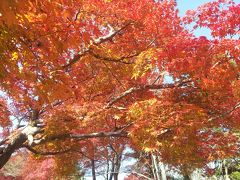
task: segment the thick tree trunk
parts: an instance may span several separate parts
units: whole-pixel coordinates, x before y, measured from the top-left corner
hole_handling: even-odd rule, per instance
[[[33,139],[33,136],[37,134],[35,133],[42,132],[39,130],[41,129],[37,127],[37,121],[39,113],[39,111],[35,110],[33,110],[31,114],[31,118],[30,122],[26,127],[22,129],[18,129],[11,134],[4,142],[5,144],[6,142],[5,147],[3,147],[1,152],[0,153],[0,169],[7,163],[11,156],[17,149],[21,148],[24,143],[28,140],[32,143]],[[9,144],[8,142],[9,140]],[[2,143],[1,145],[3,145]]]
[[[7,163],[11,156],[16,150],[20,148],[27,139],[27,136],[26,135],[21,133],[22,134],[19,134],[16,138],[12,140],[12,142],[5,147],[1,153],[0,158],[0,169]]]

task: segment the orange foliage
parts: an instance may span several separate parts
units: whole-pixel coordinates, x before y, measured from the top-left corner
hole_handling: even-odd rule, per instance
[[[99,148],[113,142],[117,144],[126,144],[134,149],[160,153],[165,162],[177,166],[184,166],[188,164],[195,167],[201,167],[213,159],[234,156],[238,151],[237,147],[239,126],[240,63],[239,59],[240,49],[238,36],[239,32],[239,5],[229,0],[220,0],[205,4],[194,11],[188,12],[184,18],[179,17],[175,1],[171,0],[160,1],[132,0],[62,0],[22,1],[13,0],[9,1],[0,1],[0,83],[1,88],[11,100],[11,105],[5,105],[0,102],[1,127],[9,126],[8,116],[23,117],[25,122],[29,122],[29,112],[33,109],[37,109],[40,114],[39,118],[46,126],[43,134],[38,138],[45,138],[65,134],[86,134],[98,132],[116,132],[120,130],[126,133],[129,139],[118,137],[105,137],[79,140],[68,138],[56,139],[42,143],[34,147],[37,151],[63,151],[67,149],[74,149],[74,153],[69,153],[50,162],[59,167],[64,166],[64,160],[71,167],[83,158],[82,154],[75,153],[77,149],[92,158],[102,158],[102,156],[94,154],[93,147],[99,147],[98,152],[107,153]],[[211,30],[212,38],[201,36],[197,38],[189,28],[191,23],[195,24],[194,29],[205,26]],[[166,82],[168,78],[172,78],[172,82]]]

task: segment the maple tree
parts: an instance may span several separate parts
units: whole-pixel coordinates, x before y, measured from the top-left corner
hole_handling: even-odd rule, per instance
[[[75,173],[77,164],[85,159],[91,160],[93,166],[96,159],[103,160],[109,153],[115,158],[119,171],[122,148],[127,146],[135,150],[160,155],[163,162],[179,167],[184,171],[189,171],[195,168],[204,166],[214,159],[237,156],[239,152],[238,144],[240,95],[239,60],[239,43],[240,5],[230,0],[218,0],[204,4],[194,11],[188,11],[183,18],[179,16],[176,2],[172,0],[158,1],[148,0],[61,0],[23,1],[11,0],[0,2],[0,85],[1,89],[0,110],[0,121],[2,129],[0,148],[0,167],[4,166],[15,152],[28,151],[35,155],[28,158],[24,172],[31,179],[29,172],[40,173],[40,177],[51,176],[55,174],[67,175]],[[210,29],[212,38],[194,36],[194,30],[202,27]],[[107,149],[110,143],[112,150]],[[49,169],[54,170],[45,174]]]

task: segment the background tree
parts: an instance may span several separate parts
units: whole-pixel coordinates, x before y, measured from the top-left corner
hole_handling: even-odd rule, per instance
[[[114,158],[114,173],[118,173],[120,165],[122,148],[127,146],[137,151],[144,151],[161,157],[160,161],[179,168],[186,175],[216,159],[223,159],[238,155],[239,150],[237,133],[239,129],[239,91],[239,38],[240,6],[229,0],[219,0],[207,3],[194,11],[189,11],[184,18],[179,18],[175,0],[160,1],[132,0],[121,1],[117,0],[66,0],[20,1],[0,1],[0,86],[2,94],[0,105],[1,125],[3,129],[0,153],[0,168],[5,165],[13,153],[26,150],[41,157],[37,158],[30,157],[29,163],[34,161],[40,172],[46,172],[46,167],[56,170],[46,175],[46,177],[76,175],[78,164],[87,155],[92,161],[92,167],[95,159],[107,154],[107,149],[103,150],[99,147],[113,145],[117,149]],[[197,28],[205,27],[210,29],[212,38],[210,39],[204,36],[196,37],[190,27]]]

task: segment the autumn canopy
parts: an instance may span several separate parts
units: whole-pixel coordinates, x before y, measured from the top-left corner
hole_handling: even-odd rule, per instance
[[[180,17],[174,0],[155,1],[151,0],[25,0],[0,0],[0,120],[1,132],[0,155],[0,167],[4,167],[6,163],[19,154],[27,157],[22,174],[29,174],[28,169],[48,172],[46,176],[68,175],[79,170],[79,163],[95,168],[94,162],[121,154],[126,148],[137,153],[154,154],[158,156],[160,161],[179,168],[185,172],[204,167],[208,163],[214,160],[237,156],[239,151],[240,105],[240,73],[239,42],[240,6],[230,0],[219,0],[204,4],[195,11],[188,11],[184,17]],[[194,30],[205,27],[211,31],[211,36],[194,36]],[[50,167],[54,167],[52,171],[45,170]]]

